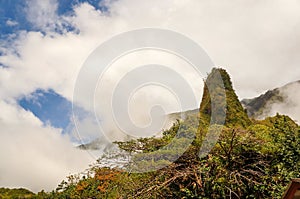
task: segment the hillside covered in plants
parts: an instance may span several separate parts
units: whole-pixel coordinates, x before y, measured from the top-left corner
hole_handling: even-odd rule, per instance
[[[49,193],[42,192],[27,197],[34,198],[156,198],[258,198],[264,199],[269,198],[281,198],[291,179],[300,177],[300,128],[290,117],[278,114],[273,117],[269,117],[262,120],[255,120],[248,117],[234,90],[228,73],[224,70],[214,68],[205,81],[204,91],[199,111],[189,115],[183,120],[179,120],[169,129],[164,131],[160,138],[142,138],[125,142],[115,142],[123,153],[131,157],[127,164],[119,167],[105,167],[93,166],[86,175],[70,176],[58,186],[56,190]],[[119,156],[109,156],[113,160]],[[218,75],[223,79],[220,83]],[[98,162],[105,161],[101,157]]]

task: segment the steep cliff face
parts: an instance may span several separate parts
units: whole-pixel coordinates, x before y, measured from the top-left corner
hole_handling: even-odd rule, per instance
[[[245,110],[239,100],[233,88],[230,78],[229,74],[224,69],[214,68],[208,76],[205,82],[204,91],[202,99],[200,106],[200,117],[205,123],[218,124],[223,124],[220,122],[224,122],[224,124],[229,127],[234,126],[239,126],[246,127],[251,124],[251,122]],[[225,115],[225,119],[224,121],[222,119]]]

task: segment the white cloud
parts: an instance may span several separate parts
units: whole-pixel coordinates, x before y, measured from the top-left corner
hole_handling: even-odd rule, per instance
[[[109,13],[103,13],[86,3],[78,5],[75,9],[75,15],[63,18],[73,24],[81,34],[67,33],[63,35],[45,36],[36,32],[26,33],[18,43],[18,50],[21,57],[10,55],[1,57],[1,61],[20,70],[20,65],[28,71],[21,74],[36,85],[42,81],[41,87],[57,87],[60,93],[71,99],[71,89],[79,68],[92,50],[104,41],[119,33],[129,30],[146,27],[158,27],[171,29],[185,34],[196,41],[205,48],[217,65],[227,68],[232,75],[237,90],[241,97],[251,97],[258,94],[267,89],[275,87],[296,79],[300,78],[298,66],[299,61],[297,45],[300,30],[298,24],[300,16],[298,9],[300,4],[296,1],[284,1],[244,2],[238,1],[232,2],[226,1],[222,3],[213,1],[170,1],[154,1],[119,0],[109,5]],[[44,74],[38,76],[35,74]]]
[[[121,32],[137,28],[148,27],[158,27],[170,29],[183,33],[196,41],[206,49],[208,53],[218,66],[221,66],[227,69],[233,77],[236,89],[241,97],[252,97],[266,90],[289,82],[300,78],[298,66],[299,61],[299,56],[297,55],[299,43],[298,37],[300,33],[299,23],[300,15],[298,11],[300,8],[299,2],[294,0],[286,1],[270,1],[256,2],[250,1],[246,2],[242,1],[196,1],[192,0],[186,1],[147,1],[124,0],[120,1],[114,1],[109,7],[110,11],[108,16],[102,13],[94,11],[87,3],[75,9],[77,14],[73,21],[78,28],[82,31],[82,35],[97,36],[98,41]]]
[[[279,88],[279,95],[283,97],[283,101],[274,103],[275,102],[269,102],[266,106],[264,111],[261,116],[261,118],[263,118],[267,116],[273,116],[277,114],[277,113],[284,114],[289,116],[293,119],[299,124],[300,124],[300,95],[298,91],[299,91],[300,87],[300,82],[298,81],[299,82],[294,82]]]
[[[0,124],[1,128],[0,141],[0,155],[1,159],[0,172],[0,187],[25,187],[37,192],[42,189],[49,190],[53,190],[67,175],[84,170],[94,160],[87,152],[78,150],[70,143],[68,137],[61,136],[61,130],[47,126],[43,126],[41,122],[30,112],[25,111],[16,105],[7,103],[0,101],[0,107],[1,111],[0,116]]]
[[[27,20],[36,28],[45,31],[54,31],[55,29],[62,30],[62,27],[64,23],[62,19],[57,15],[57,11],[58,7],[59,4],[57,0],[42,0],[44,1],[36,0],[26,0],[26,9],[25,7],[26,16]]]
[[[18,25],[18,22],[10,19],[9,18],[6,22],[6,25],[9,26],[14,26]]]

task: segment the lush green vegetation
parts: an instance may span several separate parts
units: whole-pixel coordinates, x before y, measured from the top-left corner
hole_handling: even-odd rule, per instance
[[[16,189],[0,188],[0,199],[17,199],[30,198],[35,197],[35,194],[32,192],[22,188]]]
[[[191,114],[183,121],[178,121],[169,129],[164,131],[162,138],[143,138],[126,142],[115,142],[119,147],[131,155],[131,160],[125,169],[92,167],[89,174],[82,176],[69,176],[68,180],[61,183],[56,190],[50,193],[40,193],[34,197],[42,198],[180,198],[280,198],[292,178],[300,177],[300,128],[290,117],[282,115],[277,115],[260,121],[249,119],[245,111],[241,105],[234,91],[229,77],[225,70],[215,68],[207,78],[199,114]],[[208,137],[209,125],[215,136],[219,136],[217,141],[207,155],[199,156],[199,151]],[[185,151],[175,162],[169,161],[171,157],[175,157],[182,152],[181,149]],[[226,118],[223,126],[219,115],[226,112]],[[221,74],[224,83],[221,85],[215,74]],[[131,169],[136,171],[151,170],[150,172],[132,173],[127,171]],[[212,112],[219,113],[214,118],[210,117]],[[226,96],[219,92],[224,87]],[[154,169],[165,166],[158,170]],[[189,145],[191,138],[193,142]]]

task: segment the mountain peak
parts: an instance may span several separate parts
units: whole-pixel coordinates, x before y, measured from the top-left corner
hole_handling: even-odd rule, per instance
[[[226,126],[240,126],[245,127],[251,124],[251,122],[246,112],[240,102],[233,88],[231,80],[229,75],[225,69],[219,68],[213,68],[211,72],[207,77],[205,81],[203,95],[202,100],[200,106],[200,117],[202,121],[206,124],[221,124],[222,117],[226,116],[225,121],[223,120]],[[213,116],[212,113],[216,113]]]

